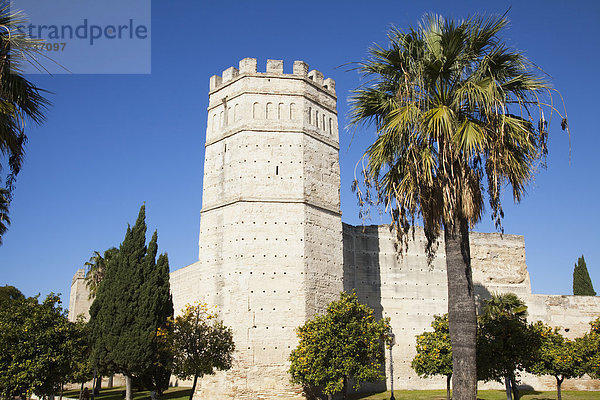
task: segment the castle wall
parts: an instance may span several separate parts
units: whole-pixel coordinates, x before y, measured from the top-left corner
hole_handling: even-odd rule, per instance
[[[416,336],[425,331],[431,331],[430,324],[435,314],[445,314],[447,310],[447,284],[444,245],[440,243],[432,265],[428,265],[425,253],[426,240],[422,228],[416,228],[414,236],[402,256],[398,254],[395,247],[396,238],[389,226],[354,226],[343,224],[344,248],[344,287],[346,291],[356,290],[359,299],[374,309],[378,317],[390,317],[396,343],[391,350],[394,364],[394,387],[408,390],[445,388],[445,378],[439,377],[424,379],[418,377],[410,366],[415,354]],[[562,327],[561,333],[572,338],[580,336],[589,331],[589,322],[600,315],[600,297],[535,295],[531,293],[530,281],[525,262],[525,245],[523,236],[492,233],[470,232],[470,243],[473,277],[476,296],[481,300],[489,297],[494,293],[512,292],[522,298],[528,306],[528,321],[540,320],[552,326]],[[556,387],[554,377],[539,377],[524,373],[521,378],[523,384],[531,386],[537,390],[552,390]],[[565,387],[576,389],[600,389],[600,382],[587,378],[565,381]],[[479,382],[479,388],[503,389],[500,384]],[[389,353],[386,368],[387,384],[390,388]],[[383,389],[381,385],[366,385],[364,390]]]
[[[531,294],[530,278],[527,270],[525,254],[525,242],[523,236],[506,234],[470,232],[470,250],[474,285],[477,293],[480,297],[487,298],[492,292],[512,292],[521,297]]]
[[[425,237],[421,229],[415,229],[415,239],[410,241],[402,256],[399,255],[394,244],[396,240],[394,233],[390,232],[389,226],[353,226],[344,224],[344,289],[348,291],[355,290],[360,301],[367,304],[375,310],[378,317],[389,317],[396,344],[392,347],[392,358],[394,362],[394,387],[400,389],[423,389],[444,387],[444,379],[421,380],[410,367],[410,363],[415,354],[415,336],[429,329],[433,315],[447,313],[447,291],[445,263],[443,248],[439,249],[436,257],[429,267],[425,253]],[[389,375],[389,351],[387,355],[386,375]],[[366,390],[383,388],[376,386],[365,386]],[[387,388],[391,384],[388,377]]]
[[[426,240],[422,229],[417,227],[402,256],[398,252],[396,238],[388,226],[353,226],[341,223],[339,153],[335,82],[300,61],[294,62],[292,74],[284,74],[281,60],[268,60],[266,72],[257,72],[256,59],[247,58],[240,61],[238,69],[232,67],[210,78],[210,85],[198,261],[171,273],[170,281],[176,315],[186,304],[201,301],[217,307],[223,322],[232,328],[236,349],[233,369],[200,379],[194,399],[301,399],[301,387],[290,384],[288,356],[297,343],[295,329],[315,314],[324,312],[328,303],[340,297],[338,292],[355,290],[360,300],[374,309],[377,317],[390,317],[396,343],[392,349],[394,387],[402,389],[437,389],[445,387],[445,378],[420,379],[409,366],[415,354],[416,336],[430,328],[433,315],[447,313],[447,285],[444,245],[440,244],[433,262],[428,264],[425,249]],[[470,232],[470,243],[475,293],[480,300],[496,292],[514,292],[529,305],[529,318],[568,329],[567,336],[579,336],[589,330],[588,322],[600,314],[600,297],[589,297],[533,295],[526,266],[524,237],[520,236]],[[72,282],[69,315],[72,321],[79,312],[87,317],[90,303],[82,269],[78,270]],[[537,389],[554,389],[554,378],[523,376],[523,382]],[[596,382],[584,379],[567,381],[564,387],[595,388]],[[363,386],[363,390],[386,389],[390,384],[389,357],[386,365],[387,382]],[[501,387],[493,384],[480,384],[480,388]]]

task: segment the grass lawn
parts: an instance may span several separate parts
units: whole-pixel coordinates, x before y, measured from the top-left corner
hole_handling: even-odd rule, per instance
[[[162,399],[175,400],[188,400],[191,391],[191,387],[171,387],[163,394]],[[101,389],[99,395],[94,400],[122,400],[123,398],[122,393],[125,389],[124,385],[123,387],[105,388]],[[150,391],[134,391],[133,396],[133,400],[145,400],[150,399]],[[66,397],[78,399],[79,394],[79,390],[71,390],[63,392],[63,396]]]
[[[424,390],[422,391],[394,391],[396,400],[446,400],[446,390]],[[600,400],[600,392],[584,391],[562,391],[562,396],[563,400]],[[192,389],[188,387],[174,387],[168,389],[164,394],[162,399],[173,400],[187,400]],[[124,387],[116,387],[108,389],[102,389],[95,400],[123,400],[122,393],[125,389]],[[552,391],[548,391],[542,392],[534,391],[532,392],[522,392],[521,400],[556,400],[556,392]],[[506,396],[504,390],[486,390],[478,392],[478,400],[505,400]],[[381,393],[350,395],[349,398],[355,400],[388,400],[390,397],[390,391]],[[134,400],[150,400],[149,391],[140,391],[133,394]],[[79,390],[64,391],[64,396],[77,399],[79,395]]]
[[[446,400],[446,390],[424,390],[422,391],[394,391],[395,398],[398,400]],[[580,391],[566,391],[562,390],[562,400],[600,400],[600,392]],[[545,391],[543,392],[533,391],[531,392],[521,392],[522,396],[520,398],[523,400],[556,400],[556,392],[552,391]],[[506,395],[504,390],[483,390],[478,392],[477,398],[481,400],[506,400]],[[388,400],[390,397],[390,391],[368,395],[364,394],[350,396],[350,398],[355,400],[359,399],[370,400]]]
[[[446,390],[394,390],[394,397],[398,400],[446,400]],[[575,391],[563,390],[562,395],[563,400],[600,400],[600,392]],[[556,400],[556,392],[534,392],[521,392],[521,399],[526,400]],[[477,399],[484,400],[506,400],[506,393],[502,390],[481,390],[477,392]],[[390,392],[383,392],[369,395],[367,394],[362,394],[350,396],[350,398],[356,400],[360,399],[369,400],[388,400],[390,397]]]

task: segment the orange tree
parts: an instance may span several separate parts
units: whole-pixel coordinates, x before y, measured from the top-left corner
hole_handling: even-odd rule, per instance
[[[555,377],[557,390],[557,399],[561,400],[561,385],[565,379],[580,377],[584,375],[585,371],[583,363],[583,354],[580,350],[580,341],[574,341],[564,338],[559,332],[559,328],[552,328],[544,324],[540,320],[531,326],[533,330],[539,337],[541,342],[536,355],[535,361],[527,370],[537,375],[551,375]]]
[[[319,387],[325,394],[330,395],[341,392],[346,399],[348,378],[353,378],[357,390],[362,382],[374,382],[386,379],[382,372],[385,359],[384,352],[384,343],[390,330],[388,318],[376,320],[372,309],[358,301],[356,294],[342,292],[340,300],[329,303],[326,314],[316,316],[297,329],[299,343],[290,356],[292,381],[303,385],[307,388]]]
[[[17,397],[27,398],[33,393],[42,398],[56,393],[64,382],[70,378],[73,370],[72,358],[77,355],[77,348],[81,334],[76,324],[69,322],[65,311],[61,305],[60,296],[50,293],[41,304],[37,297],[25,298],[18,297],[19,292],[15,288],[17,297],[3,302],[0,308],[0,397],[5,399]]]
[[[223,324],[218,318],[217,312],[210,309],[206,303],[198,303],[191,305],[186,305],[181,314],[171,321],[172,330],[159,330],[159,336],[166,337],[167,343],[171,344],[174,357],[173,374],[182,379],[188,379],[193,377],[193,384],[189,399],[191,400],[194,395],[197,379],[206,375],[212,375],[218,370],[226,370],[231,368],[235,346],[231,329]]]
[[[595,379],[600,379],[600,316],[590,323],[591,327],[590,332],[585,334],[583,338],[578,339],[579,347],[581,353],[583,357],[583,361],[585,372],[591,377]]]
[[[416,351],[417,353],[411,364],[414,371],[421,377],[428,377],[438,375],[442,375],[446,376],[447,386],[447,399],[450,400],[450,387],[452,372],[452,348],[449,331],[448,320],[448,315],[444,314],[443,316],[435,315],[431,325],[433,332],[425,332],[417,337]]]

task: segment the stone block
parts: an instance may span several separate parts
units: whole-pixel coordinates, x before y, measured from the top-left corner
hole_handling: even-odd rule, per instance
[[[309,69],[309,65],[303,61],[298,61],[298,60],[293,62],[293,74],[296,75],[303,76],[307,76],[308,74]]]
[[[308,73],[308,78],[313,81],[319,85],[323,85],[323,73],[317,70],[313,70]]]
[[[273,60],[269,59],[268,61],[267,59],[266,71],[267,73],[276,74],[283,74],[283,60]]]
[[[239,73],[242,74],[248,73],[252,74],[257,72],[257,59],[255,58],[245,58],[239,61]]]
[[[236,77],[238,76],[239,72],[235,67],[231,67],[223,71],[222,77],[223,83],[225,83],[232,80]]]
[[[222,77],[218,75],[214,75],[210,77],[209,84],[210,90],[212,90],[220,86],[222,82]]]

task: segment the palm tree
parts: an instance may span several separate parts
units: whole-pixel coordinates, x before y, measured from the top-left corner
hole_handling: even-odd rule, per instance
[[[527,326],[527,306],[515,293],[494,293],[490,299],[484,300],[483,314],[480,319],[481,326],[484,333],[491,331],[495,332],[491,340],[498,341],[502,344],[501,348],[487,349],[481,349],[483,354],[477,354],[486,359],[484,364],[501,364],[501,366],[495,365],[496,369],[503,371],[507,400],[519,398],[514,370],[523,364],[519,358],[528,359],[529,354],[524,348],[531,350],[536,347],[534,341],[526,340],[529,336],[530,331]],[[514,348],[515,344],[519,344],[519,348]],[[501,359],[505,359],[502,364]]]
[[[449,325],[453,351],[453,386],[455,399],[476,399],[476,316],[470,260],[469,231],[481,218],[484,208],[484,190],[488,192],[493,219],[500,230],[502,214],[501,189],[509,183],[515,202],[519,201],[539,162],[545,159],[548,122],[542,110],[543,98],[552,97],[549,83],[541,72],[521,53],[507,47],[498,35],[508,22],[505,17],[472,17],[459,23],[434,15],[424,18],[418,27],[402,31],[393,27],[388,34],[389,48],[372,47],[366,60],[357,64],[356,69],[367,80],[350,97],[352,126],[375,124],[378,137],[364,154],[363,191],[358,181],[353,184],[361,205],[383,205],[391,214],[394,227],[404,248],[416,221],[422,220],[427,240],[427,250],[431,260],[435,252],[437,240],[443,233],[447,267]],[[562,128],[567,129],[567,120],[562,118]],[[550,115],[557,111],[549,104]]]
[[[484,300],[483,316],[481,317],[485,320],[496,320],[502,318],[510,318],[522,322],[526,322],[527,312],[527,307],[523,301],[514,293],[494,293],[490,299]]]
[[[28,24],[22,12],[11,10],[9,2],[3,2],[0,8],[0,155],[2,160],[7,160],[8,168],[4,185],[6,190],[3,194],[7,209],[12,197],[12,192],[15,180],[22,166],[27,138],[25,131],[25,121],[30,120],[37,124],[44,122],[44,112],[49,104],[48,100],[40,93],[44,91],[24,78],[22,66],[26,63],[37,64],[35,55],[39,54],[38,46],[42,41],[30,37],[25,33],[18,30],[18,26]],[[0,163],[0,174],[7,165]],[[0,183],[3,176],[0,175]]]
[[[89,291],[88,297],[91,299],[95,298],[99,286],[105,275],[107,266],[111,259],[115,256],[119,249],[113,247],[105,251],[103,256],[98,251],[94,251],[88,262],[85,263],[86,271],[85,283]]]

